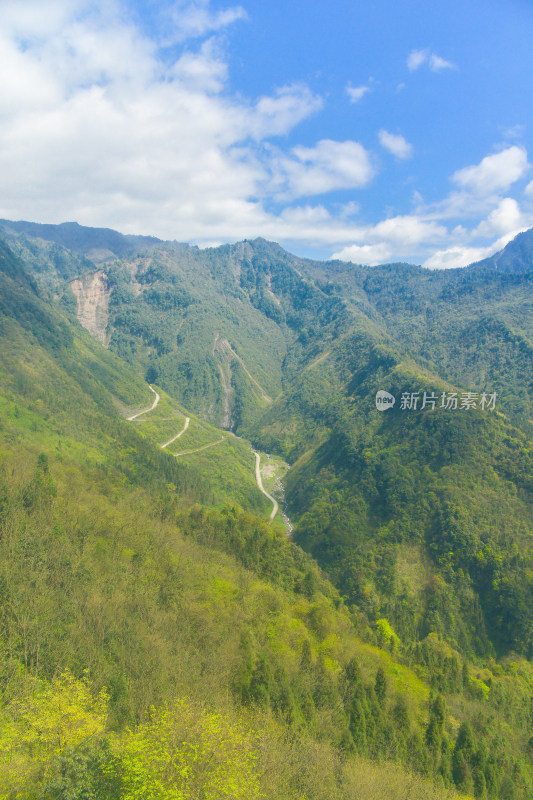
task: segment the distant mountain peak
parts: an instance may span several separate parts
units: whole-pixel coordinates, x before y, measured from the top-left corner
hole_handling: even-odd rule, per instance
[[[76,222],[65,222],[58,224],[48,224],[0,219],[0,229],[12,234],[21,234],[56,243],[70,250],[93,258],[96,262],[113,258],[120,258],[133,255],[140,250],[150,249],[164,245],[181,248],[188,246],[174,242],[165,242],[157,237],[149,236],[123,234],[109,228],[95,228],[81,225]]]
[[[481,271],[485,270],[506,273],[522,274],[533,271],[533,227],[519,234],[506,245],[503,249],[492,256],[470,265],[466,268],[470,270],[475,269]]]

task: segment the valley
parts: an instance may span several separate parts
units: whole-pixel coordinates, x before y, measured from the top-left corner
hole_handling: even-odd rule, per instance
[[[122,798],[140,774],[146,790],[157,771],[149,753],[165,752],[165,731],[175,739],[184,772],[168,772],[191,797],[218,772],[222,797],[285,800],[374,800],[377,794],[403,800],[408,785],[414,800],[472,798],[529,800],[532,791],[533,629],[532,263],[528,258],[531,230],[496,258],[462,270],[434,273],[404,263],[372,267],[303,260],[262,239],[206,249],[90,229],[1,222],[0,233],[0,639],[2,791],[9,798],[23,785],[28,799],[69,780],[96,793],[100,773],[115,777],[97,798]],[[375,393],[483,392],[488,385],[498,396],[498,408],[448,411],[437,407],[377,410]],[[52,720],[52,734],[66,743],[55,749],[41,732],[40,715]],[[74,709],[59,720],[50,713],[57,703]],[[251,760],[226,757],[237,748]]]
[[[203,471],[210,476],[213,483],[217,482],[211,475],[217,470],[213,463],[222,457],[218,446],[230,442],[230,448],[225,448],[222,460],[226,469],[233,457],[226,452],[239,453],[237,458],[241,474],[246,461],[246,453],[258,489],[269,501],[273,505],[269,517],[271,521],[275,519],[279,509],[278,501],[265,490],[262,480],[262,474],[268,467],[261,468],[261,457],[267,461],[266,455],[253,450],[251,444],[240,437],[224,431],[222,436],[216,437],[221,430],[208,425],[197,419],[193,419],[190,429],[191,417],[185,415],[182,429],[160,445],[161,449],[168,449],[174,458],[187,457],[189,463],[199,466],[198,460],[190,457],[213,448],[213,453],[205,454],[213,460],[203,463],[208,468]],[[125,410],[126,420],[130,422],[137,421],[141,434],[147,436],[155,443],[165,434],[175,427],[181,411],[169,397],[163,395],[163,401],[160,408],[161,395],[150,384],[148,388],[155,396],[151,406],[145,407],[131,415]],[[284,473],[283,467],[278,463],[277,468],[271,465],[269,477],[271,481],[274,474],[278,492],[284,493],[280,478]],[[170,447],[186,434],[185,438],[176,447]],[[289,532],[290,522],[284,518],[284,524]],[[245,497],[234,492],[231,497],[240,496]],[[257,509],[257,502],[251,506]],[[157,409],[156,415],[151,414]]]

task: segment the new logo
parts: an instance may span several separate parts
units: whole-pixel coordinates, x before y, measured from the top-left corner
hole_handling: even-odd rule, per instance
[[[379,390],[376,395],[375,400],[376,408],[380,411],[385,411],[393,407],[395,403],[395,397],[388,392],[383,390]]]

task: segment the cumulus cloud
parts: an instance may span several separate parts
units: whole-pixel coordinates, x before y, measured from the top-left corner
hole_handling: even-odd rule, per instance
[[[416,216],[398,216],[384,220],[372,228],[371,232],[372,238],[385,239],[391,243],[400,245],[404,248],[418,245],[422,242],[435,242],[443,239],[447,233],[446,228],[436,222],[422,219]]]
[[[486,157],[477,165],[466,167],[455,172],[452,177],[452,181],[458,186],[476,194],[485,195],[506,190],[515,182],[523,176],[528,168],[527,155],[526,151],[521,147],[514,145],[498,153]]]
[[[463,223],[450,230],[448,246],[437,250],[425,258],[424,265],[429,268],[443,268],[462,267],[485,258],[499,251],[516,236],[533,225],[533,213],[524,211],[515,198],[498,196],[498,190],[509,188],[512,183],[522,177],[527,168],[527,153],[520,148],[509,148],[501,153],[485,157],[479,164],[461,170],[452,177],[456,182],[458,174],[465,189],[461,192],[454,193],[438,207],[437,215],[442,219],[457,216],[463,211]],[[478,215],[483,209],[485,216],[479,223],[470,229],[464,224],[468,217],[467,209],[470,205]]]
[[[295,84],[277,89],[272,96],[261,97],[248,115],[246,132],[258,139],[262,139],[268,136],[286,134],[300,122],[322,108],[323,102],[321,98],[310,91],[308,87],[303,84]]]
[[[366,245],[351,245],[344,248],[330,257],[334,260],[338,260],[350,262],[356,264],[361,264],[371,266],[376,266],[390,261],[393,256],[393,252],[388,244],[383,242],[378,244]]]
[[[413,152],[413,148],[411,144],[405,140],[403,136],[399,134],[394,134],[382,129],[378,134],[380,143],[383,148],[398,158],[403,160],[411,158]]]
[[[496,207],[489,214],[486,220],[482,221],[473,232],[473,236],[491,236],[496,235],[500,236],[510,233],[514,235],[521,229],[525,220],[518,203],[514,198],[507,197],[501,200]]]
[[[532,181],[525,187],[524,192],[524,194],[528,197],[533,197],[533,181]]]
[[[0,216],[54,222],[74,219],[86,225],[105,225],[126,232],[143,232],[200,243],[264,235],[283,240],[348,241],[343,212],[337,221],[320,205],[281,209],[275,214],[264,209],[269,196],[283,194],[286,200],[367,185],[376,172],[369,154],[359,142],[324,139],[310,147],[294,147],[286,154],[271,138],[286,135],[300,122],[321,109],[324,101],[303,84],[288,85],[252,101],[228,92],[227,57],[213,36],[178,50],[173,61],[129,19],[124,21],[119,3],[98,4],[97,0],[51,0],[47,13],[29,1],[35,16],[13,3],[0,32],[0,54],[4,68],[0,78],[0,189]],[[186,22],[195,37],[215,26],[214,18],[207,24],[208,4],[195,4],[204,23]],[[180,4],[173,12],[189,12],[194,6]]]
[[[430,269],[446,269],[463,267],[470,264],[483,259],[496,252],[498,248],[494,249],[491,247],[476,247],[461,246],[457,245],[446,249],[438,250],[434,253],[424,262],[423,266]]]
[[[258,146],[272,136],[283,135],[322,106],[322,100],[303,85],[285,86],[253,102],[227,93],[227,62],[223,51],[213,37],[183,50],[169,63],[168,52],[160,53],[158,44],[122,15],[121,5],[90,0],[52,0],[46,4],[29,2],[4,4],[0,43],[0,56],[3,67],[0,77],[0,216],[54,222],[72,218],[89,225],[108,225],[126,232],[150,232],[160,236],[188,240],[237,238],[261,231],[270,218],[257,198],[269,177],[270,165]],[[205,3],[174,5],[182,29],[197,37],[242,15],[234,11],[214,17]],[[318,147],[316,167],[327,173],[328,156]]]
[[[199,38],[222,29],[238,20],[242,20],[248,18],[245,9],[240,5],[214,12],[209,7],[209,0],[177,0],[164,14],[171,23],[170,31],[166,34],[171,41],[179,42],[191,38]]]
[[[423,265],[427,268],[434,269],[459,268],[472,264],[489,257],[503,249],[523,228],[509,233],[505,234],[486,246],[453,246],[442,250],[438,250],[429,257]]]
[[[373,265],[392,260],[416,259],[427,268],[438,269],[463,267],[487,257],[499,251],[520,232],[533,226],[533,211],[522,209],[516,198],[499,196],[495,193],[483,198],[483,204],[476,207],[477,214],[483,211],[484,218],[471,227],[467,223],[468,215],[458,215],[461,222],[453,227],[448,226],[458,209],[475,202],[479,188],[487,182],[493,189],[506,183],[493,177],[500,170],[494,168],[494,162],[485,160],[469,169],[464,191],[454,193],[440,204],[425,208],[420,203],[415,214],[391,217],[371,226],[355,226],[345,234],[351,234],[351,241],[332,254],[332,258]],[[522,164],[521,157],[511,153],[503,162],[509,166],[515,163]],[[527,153],[523,157],[527,164]],[[512,169],[508,180],[512,180]]]
[[[356,103],[360,101],[364,96],[366,94],[371,91],[371,87],[367,85],[362,85],[357,87],[353,87],[349,84],[346,88],[346,91],[350,99],[350,103]]]
[[[446,228],[433,221],[429,221],[413,215],[401,215],[386,219],[373,226],[367,226],[355,228],[351,231],[353,243],[334,253],[331,258],[360,263],[364,263],[372,266],[394,258],[395,260],[412,257],[413,252],[417,251],[420,246],[445,241],[447,234]]]
[[[408,57],[407,62],[408,69],[412,72],[417,70],[423,65],[427,65],[430,70],[434,72],[440,72],[446,69],[456,69],[456,65],[432,52],[428,49],[416,50],[417,49],[411,51]]]
[[[360,143],[353,141],[339,142],[327,139],[319,141],[315,147],[298,146],[292,149],[293,159],[283,158],[280,164],[287,186],[288,193],[294,197],[320,194],[338,189],[359,188],[369,183],[375,173],[369,153]]]
[[[451,181],[456,187],[443,199],[427,206],[423,202],[419,202],[416,212],[437,219],[485,219],[490,212],[497,208],[512,185],[517,181],[525,177],[530,167],[528,163],[526,149],[515,145],[484,157],[478,164],[468,166],[456,171],[451,177]]]

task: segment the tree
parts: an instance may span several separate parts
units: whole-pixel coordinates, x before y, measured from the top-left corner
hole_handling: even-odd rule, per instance
[[[104,691],[94,696],[88,683],[77,679],[67,671],[49,684],[44,684],[34,681],[27,694],[3,710],[0,716],[0,754],[4,761],[0,782],[0,796],[12,789],[20,790],[26,782],[31,784],[34,774],[40,773],[46,778],[51,774],[52,766],[67,748],[74,748],[83,741],[101,734],[106,726],[108,697]]]
[[[445,700],[439,693],[431,705],[429,722],[426,731],[425,737],[428,748],[432,755],[435,771],[441,759],[441,754],[446,712]]]
[[[379,667],[376,675],[375,684],[374,690],[378,701],[383,711],[387,692],[387,683],[384,671],[383,671],[382,667]]]
[[[47,800],[119,800],[122,795],[122,780],[120,760],[111,752],[108,740],[88,739],[76,747],[65,750],[59,760],[59,775],[49,781],[45,788],[44,793]]]
[[[148,720],[126,736],[120,748],[123,772],[124,800],[146,800],[150,798],[165,800],[185,800],[192,797],[207,797],[211,800],[257,800],[261,797],[258,771],[256,767],[257,753],[253,737],[237,717],[222,716],[205,710],[185,700],[179,700],[165,709],[153,710]]]
[[[410,725],[408,707],[404,695],[400,695],[393,709],[393,718],[397,727],[405,734],[409,731]]]
[[[157,383],[159,376],[157,369],[151,364],[146,371],[145,379],[148,384]]]
[[[467,721],[462,723],[459,729],[455,745],[452,762],[452,772],[454,781],[458,789],[467,792],[472,789],[472,766],[474,755],[476,751],[476,744],[471,724]]]
[[[353,703],[350,715],[350,731],[356,750],[361,753],[365,751],[367,746],[366,725],[366,718],[362,702],[357,700]]]

